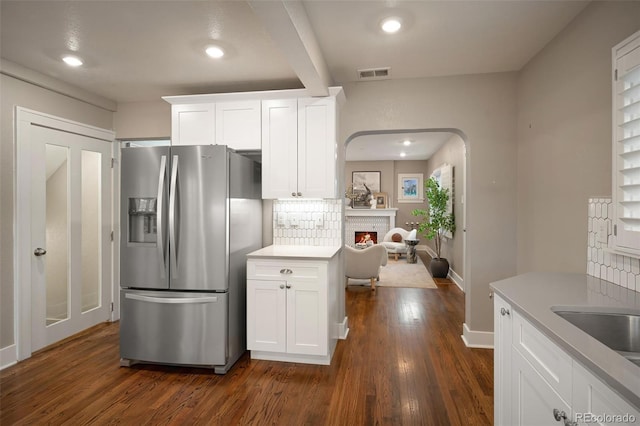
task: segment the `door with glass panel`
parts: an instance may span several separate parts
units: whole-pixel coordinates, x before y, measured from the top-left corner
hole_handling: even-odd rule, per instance
[[[31,265],[32,279],[31,297],[32,301],[32,350],[34,351],[109,319],[111,302],[111,143],[101,140],[49,128],[33,126],[31,142],[32,169],[31,174],[31,245],[33,252]]]

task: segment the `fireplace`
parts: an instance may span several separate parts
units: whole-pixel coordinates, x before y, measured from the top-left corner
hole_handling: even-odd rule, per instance
[[[375,231],[355,231],[354,239],[354,243],[359,244],[365,244],[369,241],[371,241],[375,244],[377,244],[377,232]]]

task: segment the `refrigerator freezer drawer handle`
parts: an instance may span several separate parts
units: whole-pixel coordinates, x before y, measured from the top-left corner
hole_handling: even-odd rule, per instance
[[[208,303],[217,302],[218,300],[217,296],[210,296],[187,298],[177,298],[155,297],[141,295],[137,294],[127,293],[124,298],[131,299],[146,302],[156,303],[173,304],[187,304]]]
[[[166,161],[167,157],[163,155],[161,158],[160,169],[158,181],[157,208],[157,243],[158,255],[162,269],[160,274],[161,278],[165,278],[166,263],[165,260],[164,247],[163,220],[166,220],[163,216],[164,191],[164,187],[166,172]]]

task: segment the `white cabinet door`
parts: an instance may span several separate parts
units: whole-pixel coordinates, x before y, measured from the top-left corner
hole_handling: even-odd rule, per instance
[[[286,296],[287,292],[284,281],[257,280],[249,279],[247,283],[247,349],[252,350],[278,352],[285,352],[287,347],[286,343],[287,307]]]
[[[216,125],[215,127],[217,144],[226,145],[235,150],[261,150],[261,104],[259,100],[246,101],[222,102],[216,103]]]
[[[640,424],[640,412],[625,401],[602,382],[594,376],[587,370],[576,362],[574,362],[573,371],[573,401],[572,401],[574,416],[573,420],[581,424],[615,425],[622,424]]]
[[[215,144],[215,103],[199,103],[197,104],[190,104],[172,105],[172,132],[171,141],[172,145],[206,145]]]
[[[571,407],[555,391],[534,368],[517,350],[512,350],[511,411],[511,420],[508,424],[515,426],[526,425],[538,426],[542,425],[565,424],[562,420],[557,421],[554,417],[554,409],[560,416],[563,412],[567,419],[571,420]]]
[[[298,190],[304,198],[338,198],[337,191],[336,155],[337,151],[336,118],[336,99],[332,97],[325,97],[321,98],[298,98]]]
[[[266,199],[287,198],[296,197],[298,192],[297,183],[298,156],[297,147],[297,100],[292,98],[287,100],[268,100],[262,102],[262,197]]]
[[[511,306],[498,296],[494,294],[494,424],[498,426],[508,426],[511,424],[510,413],[510,401],[511,395],[510,390],[512,329]]]
[[[312,280],[287,280],[287,353],[311,355],[327,355],[328,349],[328,341],[327,284]]]

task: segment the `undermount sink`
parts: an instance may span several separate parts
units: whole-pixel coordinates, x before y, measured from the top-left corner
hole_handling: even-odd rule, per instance
[[[586,307],[582,309],[576,306],[568,307],[558,307],[552,307],[553,312],[566,320],[640,367],[640,311],[625,309],[618,310],[610,308],[602,308]]]

